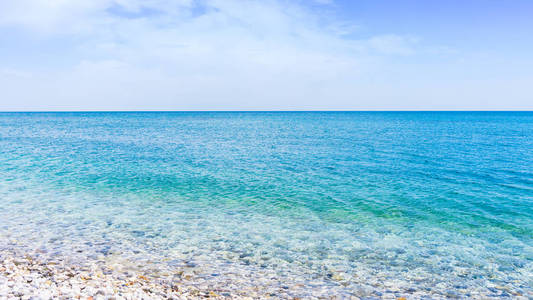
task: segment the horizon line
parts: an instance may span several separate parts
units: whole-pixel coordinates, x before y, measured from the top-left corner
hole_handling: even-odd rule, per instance
[[[344,110],[340,109],[338,110],[333,110],[0,110],[0,113],[155,113],[159,112],[161,113],[184,112],[211,112],[215,113],[220,112],[238,112],[242,113],[247,112],[533,112],[533,110],[350,110],[348,109]]]

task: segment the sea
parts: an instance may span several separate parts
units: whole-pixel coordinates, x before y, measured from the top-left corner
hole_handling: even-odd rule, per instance
[[[190,273],[188,280],[231,289],[253,289],[277,298],[350,297],[374,298],[400,296],[439,298],[496,298],[533,297],[533,112],[37,112],[33,113],[0,113],[0,250],[20,251],[49,259],[65,258],[74,263],[97,262],[128,266],[150,273],[181,271]]]

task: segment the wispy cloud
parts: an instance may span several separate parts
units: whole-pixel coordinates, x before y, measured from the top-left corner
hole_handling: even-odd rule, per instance
[[[360,76],[368,56],[365,52],[375,41],[345,39],[342,34],[333,29],[336,25],[301,4],[273,0],[257,1],[209,0],[204,1],[182,0],[177,1],[101,0],[72,1],[60,0],[22,0],[2,2],[0,6],[0,23],[46,39],[55,36],[63,36],[65,56],[73,57],[74,64],[46,70],[46,74],[40,74],[47,87],[45,93],[55,92],[49,98],[60,106],[70,104],[74,99],[107,105],[122,99],[141,105],[145,99],[157,95],[157,99],[146,102],[166,107],[180,107],[203,103],[201,107],[218,106],[226,100],[240,107],[250,101],[285,103],[307,101],[321,95],[325,96],[340,82],[345,82]],[[12,95],[30,100],[34,94],[22,91],[12,91]],[[387,45],[380,44],[380,51],[387,47],[397,49],[392,39]],[[62,60],[59,52],[54,59]],[[331,1],[318,1],[325,5]]]
[[[335,2],[332,0],[314,0],[315,3],[322,4],[332,4]]]
[[[352,108],[363,107],[366,102],[362,98],[369,89],[376,88],[376,77],[386,77],[391,71],[390,62],[402,57],[417,55],[421,43],[420,39],[412,35],[382,34],[357,38],[357,25],[349,20],[336,20],[307,4],[331,5],[335,2],[324,0],[287,1],[277,0],[78,0],[18,0],[0,2],[0,29],[16,31],[20,39],[37,43],[54,41],[55,50],[40,67],[28,66],[17,68],[16,60],[23,60],[28,57],[18,56],[16,46],[11,49],[12,55],[9,66],[0,66],[9,71],[0,73],[0,86],[6,99],[10,99],[6,108],[17,107],[23,102],[36,109],[211,109],[273,109]],[[9,46],[9,41],[0,41]]]

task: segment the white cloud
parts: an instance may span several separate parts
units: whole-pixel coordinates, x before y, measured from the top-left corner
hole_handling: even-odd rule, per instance
[[[0,60],[0,89],[2,93],[0,109],[105,109],[318,109],[378,109],[397,108],[400,97],[404,108],[424,107],[424,98],[433,95],[423,88],[425,76],[409,72],[420,73],[416,66],[401,64],[402,58],[418,55],[420,42],[416,37],[390,34],[361,39],[347,39],[346,34],[357,26],[345,21],[333,21],[300,3],[277,0],[68,0],[0,0],[0,28],[15,30],[26,40],[52,41],[60,37],[56,51],[43,66],[18,66],[11,60]],[[311,0],[318,3],[331,5],[331,1]],[[0,43],[10,46],[10,42],[0,38]]]
[[[415,53],[415,47],[418,41],[415,37],[392,35],[383,35],[379,36],[375,36],[368,40],[368,45],[372,48],[380,53],[386,54],[390,54],[409,55]]]
[[[61,55],[66,54],[79,62],[66,66],[61,63],[23,80],[12,77],[4,82],[19,82],[5,87],[17,104],[21,101],[37,103],[45,97],[49,106],[70,108],[95,106],[113,109],[162,108],[193,108],[198,103],[201,109],[213,107],[222,108],[296,106],[323,99],[338,82],[347,82],[359,76],[364,65],[360,42],[345,40],[336,32],[322,27],[320,16],[301,5],[272,0],[260,1],[208,0],[196,2],[189,0],[172,1],[108,0],[19,0],[0,2],[0,26],[14,27],[27,33],[36,34],[42,39],[51,39],[55,36],[63,36],[69,53],[58,53],[55,59],[61,61]],[[12,90],[24,84],[32,86],[30,90]],[[20,72],[34,72],[34,70],[20,70]]]

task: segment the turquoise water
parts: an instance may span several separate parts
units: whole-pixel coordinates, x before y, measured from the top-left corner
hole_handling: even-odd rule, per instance
[[[376,297],[387,295],[424,295],[432,297],[498,297],[533,296],[533,113],[525,112],[389,112],[178,113],[0,113],[0,248],[14,248],[50,256],[67,256],[74,260],[123,260],[155,270],[189,269],[204,282],[215,285],[234,283],[235,288],[252,287],[292,296],[349,295]]]

